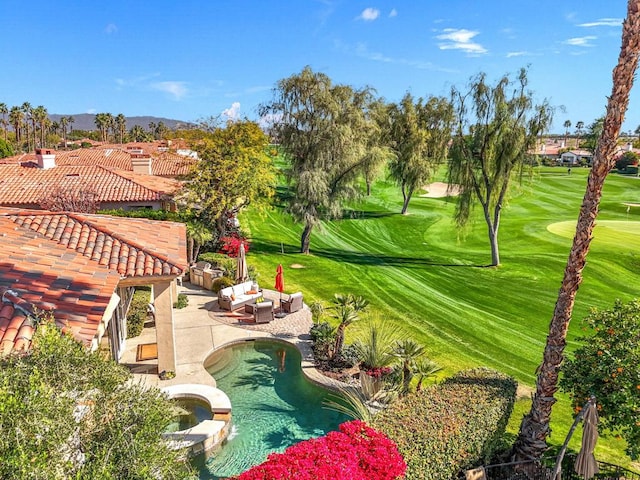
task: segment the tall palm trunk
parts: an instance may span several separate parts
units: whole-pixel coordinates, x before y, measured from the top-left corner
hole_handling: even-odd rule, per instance
[[[554,396],[558,388],[558,375],[563,358],[567,332],[570,322],[576,294],[582,279],[582,272],[584,268],[601,197],[603,184],[607,174],[614,164],[613,155],[618,137],[627,107],[640,52],[640,0],[629,0],[627,18],[623,26],[621,50],[618,63],[613,72],[613,83],[612,94],[608,102],[602,135],[598,141],[594,157],[593,167],[589,175],[587,187],[579,215],[575,235],[550,326],[542,363],[538,369],[536,388],[530,412],[522,420],[519,435],[514,446],[514,460],[539,460],[546,449],[546,438],[549,434],[549,425],[552,407],[556,400]]]

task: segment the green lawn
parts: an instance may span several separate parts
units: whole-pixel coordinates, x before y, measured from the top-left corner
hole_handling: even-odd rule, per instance
[[[261,286],[272,288],[277,263],[284,265],[286,292],[303,290],[306,303],[316,299],[327,302],[337,293],[355,293],[370,299],[373,314],[403,326],[409,335],[428,346],[429,355],[445,368],[446,375],[467,367],[486,365],[512,375],[522,384],[531,387],[535,384],[535,370],[540,362],[549,323],[562,277],[588,173],[588,169],[574,169],[568,176],[565,169],[541,168],[530,182],[514,188],[503,212],[499,238],[502,266],[489,269],[490,253],[485,224],[478,210],[474,226],[463,237],[452,221],[454,204],[443,199],[412,198],[408,215],[400,215],[402,200],[398,187],[386,182],[378,182],[374,187],[372,196],[350,207],[343,219],[326,223],[312,234],[311,255],[298,254],[302,226],[296,224],[278,207],[264,214],[248,211],[241,220],[250,230],[253,244],[247,260],[258,268]],[[569,350],[576,348],[575,337],[580,334],[580,321],[592,305],[608,309],[617,298],[627,301],[640,295],[640,284],[636,281],[640,260],[635,247],[640,241],[640,209],[632,209],[628,215],[622,202],[640,202],[640,179],[611,175],[607,180],[597,228],[574,311],[574,319],[568,335]],[[568,402],[563,396],[554,413],[552,443],[561,444],[572,420]],[[621,457],[622,442],[606,437],[599,442],[597,458],[620,464],[628,464],[629,460]],[[512,419],[510,430],[515,433],[522,415],[528,408],[529,400],[521,400]],[[578,448],[580,432],[571,446]]]

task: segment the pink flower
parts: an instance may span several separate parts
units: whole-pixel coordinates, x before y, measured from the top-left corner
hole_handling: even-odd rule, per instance
[[[292,478],[299,480],[316,480],[323,479],[346,480],[393,480],[403,478],[406,469],[406,465],[395,444],[383,434],[371,428],[361,421],[357,420],[341,424],[338,431],[332,431],[325,436],[301,442],[288,448],[282,453],[271,454],[265,462],[239,475],[238,480],[284,480]]]

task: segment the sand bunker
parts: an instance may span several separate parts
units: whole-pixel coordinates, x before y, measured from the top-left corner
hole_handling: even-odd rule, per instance
[[[437,198],[441,198],[451,196],[455,196],[459,195],[460,191],[460,186],[456,185],[452,185],[447,194],[448,184],[441,182],[435,182],[425,186],[421,187],[428,193],[420,195],[420,197]]]

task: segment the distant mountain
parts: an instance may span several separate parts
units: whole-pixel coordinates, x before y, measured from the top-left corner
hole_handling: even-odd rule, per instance
[[[149,123],[156,123],[163,122],[169,129],[186,128],[193,126],[193,123],[160,117],[148,116],[133,116],[131,117],[126,117],[126,126],[127,130],[131,129],[134,125],[138,125],[147,130],[149,129]],[[54,114],[50,114],[49,118],[53,121],[59,122],[60,118],[64,116],[67,117],[72,116],[74,119],[72,126],[74,130],[96,130],[95,119],[95,114],[86,114],[74,114],[68,115]]]

